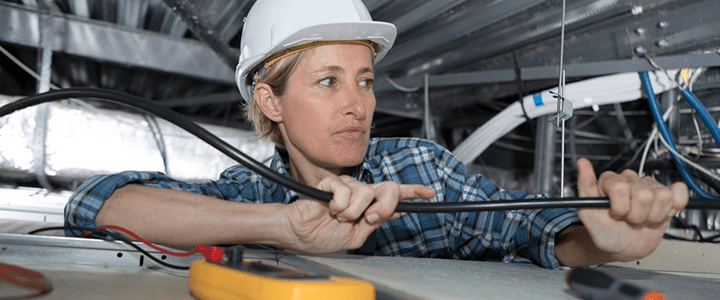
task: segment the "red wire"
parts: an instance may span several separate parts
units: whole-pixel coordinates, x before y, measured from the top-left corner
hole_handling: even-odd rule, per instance
[[[176,252],[165,249],[157,246],[145,240],[129,230],[118,226],[112,225],[104,225],[96,227],[96,229],[112,229],[122,231],[130,235],[137,240],[163,253],[175,256],[188,256],[193,254],[197,252],[197,248],[187,252]]]

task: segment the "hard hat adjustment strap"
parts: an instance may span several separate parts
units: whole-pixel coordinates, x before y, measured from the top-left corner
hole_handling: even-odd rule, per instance
[[[258,70],[254,73],[253,80],[256,84],[264,74],[265,71],[272,65],[281,59],[295,53],[314,47],[335,44],[359,44],[368,46],[373,52],[373,58],[378,54],[377,44],[367,40],[339,40],[337,41],[316,41],[301,45],[289,48],[280,52],[274,54],[267,58]]]

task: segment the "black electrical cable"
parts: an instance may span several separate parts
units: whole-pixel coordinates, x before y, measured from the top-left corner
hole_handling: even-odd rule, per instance
[[[720,238],[720,235],[715,235],[707,238],[699,239],[693,239],[682,237],[677,236],[665,233],[663,237],[666,239],[684,241],[690,242],[711,243],[715,244],[716,243],[720,243],[720,240],[716,240],[716,239]]]
[[[28,232],[30,235],[41,232],[55,230],[74,230],[89,231],[95,234],[113,237],[114,238],[123,242],[134,248],[140,252],[154,261],[164,266],[175,269],[188,270],[190,267],[176,265],[165,262],[151,254],[134,243],[126,237],[120,234],[113,232],[105,230],[100,229],[83,227],[71,226],[57,226],[55,227],[47,227],[41,228]]]
[[[527,199],[511,200],[489,201],[465,202],[441,202],[437,203],[421,202],[399,202],[396,211],[412,213],[448,213],[457,212],[509,210],[528,209],[569,208],[591,207],[600,208],[606,208],[610,207],[610,202],[608,198],[596,197],[567,197],[563,198],[549,198]],[[720,209],[720,201],[712,199],[698,198],[691,198],[685,209]]]
[[[326,202],[332,201],[332,194],[299,183],[268,168],[180,114],[168,108],[162,107],[151,101],[139,97],[116,91],[92,88],[74,88],[70,89],[57,90],[30,96],[8,104],[0,108],[0,118],[18,110],[42,103],[70,98],[96,98],[110,101],[134,107],[157,116],[189,132],[239,163],[260,175],[280,185],[304,195]],[[609,207],[609,200],[605,198],[542,198],[536,199],[467,202],[442,202],[438,203],[418,202],[400,202],[396,208],[396,212],[421,213],[443,213],[467,211],[479,211],[525,209],[593,207]],[[687,206],[690,209],[720,209],[720,201],[701,198],[691,198]]]
[[[172,123],[201,139],[229,157],[262,176],[287,188],[316,199],[328,202],[332,199],[332,194],[304,185],[274,171],[247,155],[175,111],[158,105],[148,100],[139,97],[116,91],[91,88],[73,88],[69,89],[58,90],[30,96],[8,104],[0,108],[0,117],[21,109],[47,102],[70,98],[97,98],[127,105],[145,111]]]
[[[678,228],[688,229],[692,229],[698,237],[700,241],[705,239],[703,236],[702,232],[698,226],[694,225],[688,224],[686,220],[674,216],[672,221],[675,221],[675,226]]]

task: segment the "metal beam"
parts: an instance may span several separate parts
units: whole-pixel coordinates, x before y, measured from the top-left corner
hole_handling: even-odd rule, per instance
[[[230,47],[222,35],[215,29],[206,16],[197,9],[195,3],[189,0],[163,0],[164,3],[179,17],[183,20],[193,34],[210,47],[223,61],[231,70],[235,70],[240,52]]]
[[[419,101],[420,94],[410,94],[401,92],[392,87],[383,77],[379,77],[374,85],[374,90],[377,100],[376,111],[403,117],[415,119],[422,119],[423,110]],[[627,72],[638,72],[656,70],[646,59],[623,60],[565,65],[566,77],[592,77]],[[512,69],[494,70],[429,76],[429,87],[434,88],[470,85],[508,83],[517,80]],[[706,53],[656,57],[652,59],[659,65],[667,69],[720,66],[720,53]],[[556,79],[558,66],[549,66],[547,67],[534,67],[521,69],[522,80],[539,80]],[[423,85],[423,76],[418,76],[392,79],[398,85],[409,88]],[[456,97],[454,102],[449,102],[447,97],[435,97],[431,94],[431,105],[435,107],[443,107],[448,105],[459,106]],[[464,105],[468,104],[470,100],[460,101]],[[476,99],[482,99],[479,95]]]
[[[580,77],[604,75],[617,73],[650,71],[656,69],[646,59],[628,59],[624,60],[602,62],[580,63],[565,66],[565,72],[567,77]],[[656,57],[652,59],[660,66],[666,69],[669,69],[720,66],[720,55],[716,53],[711,53],[707,54],[692,54]],[[558,72],[557,65],[550,67],[535,67],[523,69],[521,75],[523,80],[549,79],[557,76]]]
[[[656,70],[646,59],[627,59],[622,60],[570,64],[564,66],[567,77],[589,77],[628,72],[638,72]],[[437,75],[429,75],[429,87],[441,87],[508,82],[516,81],[514,70],[509,69],[494,70]],[[707,53],[705,54],[690,54],[658,57],[652,58],[656,63],[666,69],[720,66],[720,53]],[[531,80],[552,79],[558,76],[558,66],[535,67],[521,68],[521,80]],[[407,87],[423,86],[423,75],[416,76],[393,79],[397,84]],[[374,85],[375,92],[380,93],[395,90],[387,81],[381,78]]]
[[[498,21],[523,11],[530,7],[541,4],[545,0],[523,0],[519,1],[495,1],[486,5],[475,5],[473,8],[463,12],[464,17],[456,17],[452,23],[448,24],[440,24],[436,25],[435,29],[419,38],[412,39],[396,46],[382,61],[378,63],[378,67],[384,69],[392,66],[425,51],[450,42],[468,34],[488,26]]]
[[[456,44],[460,41],[464,41],[463,44],[437,55],[425,58],[421,61],[405,66],[407,75],[423,73],[445,73],[503,53],[507,53],[519,47],[543,40],[559,33],[561,25],[561,9],[554,8],[548,10],[543,13],[544,18],[538,19],[531,18],[524,21],[523,17],[527,14],[518,14],[510,19],[516,24],[500,29],[493,27],[489,28],[474,38],[457,39],[452,42]],[[566,31],[570,31],[616,15],[630,11],[632,7],[628,5],[619,4],[614,0],[603,0],[590,3],[588,1],[577,3],[575,8],[567,10]]]
[[[398,35],[444,12],[449,9],[458,5],[466,1],[467,0],[433,0],[422,4],[406,14],[392,21],[392,23],[396,26]]]
[[[215,55],[213,51],[199,41],[175,37],[92,20],[80,19],[67,15],[52,14],[57,30],[52,49],[57,52],[134,67],[182,75],[220,83],[234,84],[233,70],[228,69],[226,64]],[[36,48],[40,46],[39,38],[38,17],[36,12],[25,7],[5,2],[0,2],[0,41],[13,44]]]
[[[200,96],[173,99],[157,100],[157,103],[163,106],[168,107],[175,107],[196,105],[209,104],[214,104],[230,102],[238,102],[243,100],[242,96],[238,91],[234,90],[233,92],[212,94]]]

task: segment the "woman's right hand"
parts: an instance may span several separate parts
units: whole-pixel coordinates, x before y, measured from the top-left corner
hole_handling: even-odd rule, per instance
[[[328,203],[313,199],[301,198],[287,206],[285,218],[286,237],[282,247],[289,249],[312,253],[331,253],[343,250],[356,249],[362,246],[369,235],[386,221],[400,217],[400,213],[395,212],[396,205],[401,201],[417,198],[430,199],[436,195],[435,191],[426,186],[418,184],[400,184],[390,181],[371,184],[361,183],[348,175],[326,177],[315,188],[333,193],[333,199]]]

